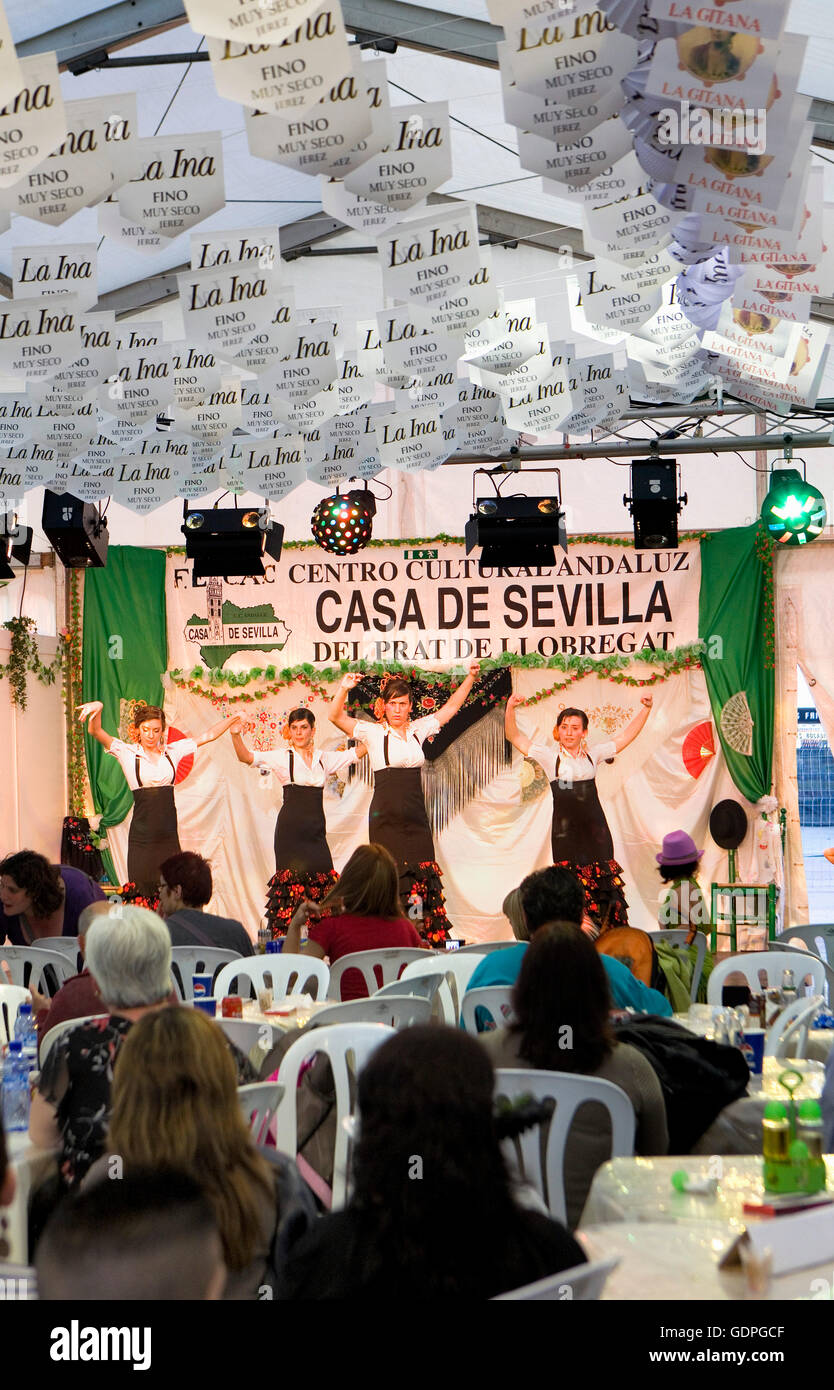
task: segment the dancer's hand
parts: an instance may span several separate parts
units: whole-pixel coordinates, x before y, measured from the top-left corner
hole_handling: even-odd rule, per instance
[[[351,689],[359,684],[363,678],[362,673],[358,672],[347,672],[342,678],[341,684],[344,689]]]
[[[88,702],[76,707],[79,722],[85,722],[90,718],[102,712],[104,707],[101,701]]]
[[[227,727],[229,732],[233,734],[242,734],[244,730],[246,723],[244,716],[240,714],[235,714],[229,721]]]
[[[480,664],[477,660],[473,660],[468,663],[467,672],[473,679],[477,679],[480,674]]]
[[[523,703],[523,697],[519,694],[514,692],[508,697],[506,706],[507,710],[515,709]]]
[[[368,749],[365,744],[357,741],[355,745],[355,749],[357,762],[368,755]]]
[[[651,710],[653,703],[653,697],[650,693],[641,697],[641,703],[647,710]]]

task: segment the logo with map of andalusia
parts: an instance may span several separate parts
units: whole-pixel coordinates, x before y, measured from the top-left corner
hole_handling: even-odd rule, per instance
[[[293,632],[275,613],[272,604],[266,603],[243,607],[229,600],[224,600],[222,578],[208,578],[206,585],[207,615],[193,614],[186,622],[184,633],[187,642],[199,644],[201,658],[204,664],[212,668],[220,668],[235,654],[248,650],[265,651],[282,651]]]

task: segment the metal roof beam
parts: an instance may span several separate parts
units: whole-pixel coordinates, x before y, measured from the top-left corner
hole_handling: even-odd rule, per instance
[[[88,16],[84,16],[22,41],[16,45],[18,56],[23,57],[43,52],[55,51],[60,65],[73,58],[95,50],[112,49],[136,42],[187,22],[182,0],[122,0],[117,4]]]

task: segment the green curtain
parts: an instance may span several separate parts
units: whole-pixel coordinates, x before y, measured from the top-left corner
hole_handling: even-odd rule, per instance
[[[766,575],[756,549],[757,527],[753,526],[716,532],[701,543],[701,581],[699,607],[699,636],[706,645],[702,658],[713,718],[732,780],[747,799],[754,802],[771,793],[772,757],[774,731],[774,668],[769,665],[765,629],[767,593]]]
[[[166,556],[164,551],[110,546],[105,567],[85,572],[83,643],[82,700],[101,700],[104,706],[101,717],[102,727],[116,736],[120,732],[120,699],[136,699],[162,706],[163,700],[162,674],[167,668],[167,642],[165,586]],[[85,739],[88,772],[95,810],[102,813],[101,829],[123,822],[132,807],[132,796],[119,765],[89,734]],[[116,881],[111,859],[107,855],[104,862],[112,881]]]

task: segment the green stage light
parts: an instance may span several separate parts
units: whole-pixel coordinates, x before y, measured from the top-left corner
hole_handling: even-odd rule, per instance
[[[771,475],[770,488],[762,504],[761,517],[770,535],[779,543],[794,546],[809,544],[821,534],[826,524],[827,510],[823,494],[815,487],[806,482],[797,469],[775,469]]]

